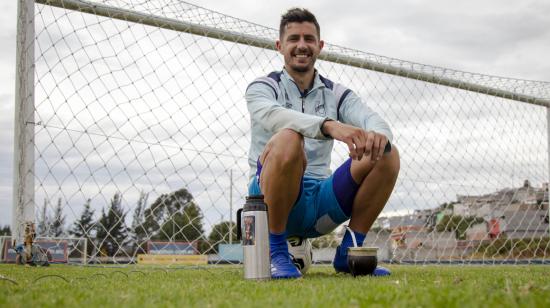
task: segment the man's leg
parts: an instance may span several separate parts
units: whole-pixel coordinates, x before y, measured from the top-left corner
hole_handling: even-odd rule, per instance
[[[364,158],[359,161],[355,160],[351,161],[350,172],[354,182],[360,184],[353,200],[351,211],[351,218],[349,227],[354,232],[358,247],[363,244],[366,234],[384,207],[395,185],[400,166],[399,154],[394,145],[391,152],[387,153],[378,161],[371,161]],[[346,230],[342,244],[338,247],[334,261],[334,266],[337,271],[350,272],[347,263],[347,248],[352,246],[352,240],[350,232]],[[374,275],[388,275],[389,271],[383,268],[377,268]]]
[[[280,233],[285,231],[289,214],[298,197],[300,190],[301,181],[305,168],[305,156],[303,142],[303,137],[299,134],[289,129],[285,129],[274,135],[267,144],[260,158],[260,162],[262,165],[262,171],[260,177],[260,184],[261,190],[264,196],[264,201],[268,206],[269,228],[271,233]]]
[[[360,184],[360,185],[354,200],[351,215],[351,220],[349,226],[353,231],[366,234],[384,207],[392,192],[400,169],[400,163],[399,154],[397,149],[394,145],[391,152],[387,153],[378,161],[370,161],[364,158],[360,161],[354,160],[351,165],[351,175],[355,182]]]
[[[292,263],[288,251],[286,239],[286,227],[289,214],[299,195],[302,177],[305,170],[306,161],[304,151],[303,136],[291,130],[285,129],[274,135],[267,144],[260,158],[262,169],[260,176],[260,185],[268,211],[272,273],[272,278],[296,278],[302,275]]]

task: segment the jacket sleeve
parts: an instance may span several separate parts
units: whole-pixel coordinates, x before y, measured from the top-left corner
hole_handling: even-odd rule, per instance
[[[391,143],[393,139],[393,135],[387,122],[383,118],[364,103],[363,100],[352,91],[350,91],[343,101],[340,107],[340,120],[344,123],[363,128],[364,130],[377,132],[386,136]]]
[[[285,129],[291,129],[299,133],[305,137],[315,139],[330,139],[322,133],[321,126],[327,118],[302,113],[279,105],[276,99],[276,94],[275,89],[265,83],[257,82],[252,82],[246,91],[245,97],[250,115],[252,123],[257,123],[266,130],[275,133]]]

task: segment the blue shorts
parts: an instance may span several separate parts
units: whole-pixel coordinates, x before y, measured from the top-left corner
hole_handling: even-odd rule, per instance
[[[302,177],[300,192],[298,197],[289,215],[287,226],[287,232],[288,236],[299,236],[305,238],[313,238],[329,233],[342,223],[350,218],[353,202],[359,186],[353,179],[350,171],[351,159],[347,159],[328,179],[319,179],[307,177]],[[259,183],[262,166],[258,159],[256,175],[249,185],[249,195],[257,195],[262,194]]]

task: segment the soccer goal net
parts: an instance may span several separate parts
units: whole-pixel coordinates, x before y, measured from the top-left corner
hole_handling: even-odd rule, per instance
[[[20,2],[19,14],[28,22],[20,22],[18,64],[19,100],[17,104],[15,204],[13,214],[16,227],[29,217],[43,230],[54,228],[57,234],[87,238],[86,259],[117,263],[138,261],[138,256],[168,251],[175,255],[202,255],[208,261],[239,260],[234,222],[236,209],[242,206],[247,193],[248,171],[247,157],[250,141],[249,119],[244,98],[245,87],[255,78],[282,69],[282,58],[273,48],[278,31],[180,1],[172,0],[135,1],[131,0],[29,0]],[[398,262],[547,262],[550,251],[548,215],[548,108],[550,101],[550,83],[497,77],[408,62],[328,44],[317,62],[319,73],[350,87],[390,123],[401,155],[401,169],[395,191],[367,237],[366,245],[379,247],[379,259]],[[338,231],[313,241],[315,261],[326,261],[341,236]],[[348,157],[346,145],[336,143],[332,156],[332,170]]]

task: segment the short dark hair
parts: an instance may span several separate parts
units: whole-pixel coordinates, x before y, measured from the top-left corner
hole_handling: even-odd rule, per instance
[[[279,32],[279,36],[282,37],[286,27],[289,23],[296,22],[300,23],[305,22],[310,22],[314,24],[317,30],[317,34],[320,39],[320,27],[317,21],[315,16],[308,10],[303,8],[291,8],[284,14],[281,17]]]

